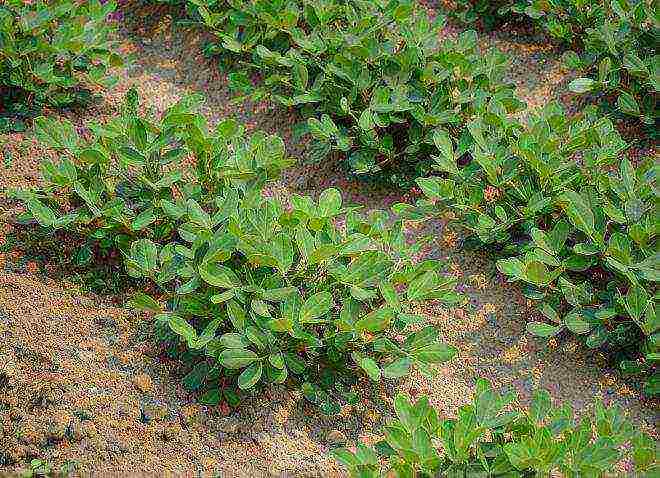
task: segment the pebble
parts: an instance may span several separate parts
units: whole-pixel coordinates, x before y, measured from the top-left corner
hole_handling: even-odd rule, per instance
[[[172,441],[183,434],[183,429],[180,424],[174,422],[170,422],[162,426],[160,431],[160,435],[164,441]]]
[[[151,377],[143,373],[136,376],[133,380],[134,385],[143,393],[148,393],[152,391],[153,387],[153,383]]]
[[[214,422],[213,425],[216,430],[228,434],[233,434],[240,430],[242,424],[241,421],[233,417],[227,417],[222,419],[221,419]]]
[[[327,440],[330,444],[337,445],[341,445],[347,443],[348,439],[344,433],[340,431],[335,429],[336,430],[331,430],[327,435]]]

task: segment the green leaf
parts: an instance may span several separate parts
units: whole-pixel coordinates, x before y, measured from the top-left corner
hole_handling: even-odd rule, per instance
[[[241,286],[234,271],[227,267],[215,262],[211,262],[209,263],[201,263],[198,269],[201,278],[207,283],[214,286],[229,289]]]
[[[411,281],[406,292],[407,298],[411,301],[421,300],[430,292],[434,289],[438,281],[437,273],[434,271],[428,271],[420,275]]]
[[[156,244],[148,239],[139,239],[131,244],[131,250],[130,259],[134,265],[138,267],[140,272],[144,275],[148,276],[154,273],[158,264],[158,250]]]
[[[37,138],[43,143],[55,149],[67,149],[71,151],[77,151],[80,139],[73,124],[69,120],[61,118],[51,118],[39,117],[34,120],[34,127]]]
[[[356,322],[355,329],[360,332],[365,331],[375,332],[385,330],[389,325],[391,321],[395,316],[395,311],[390,307],[385,306],[372,311]]]
[[[632,95],[626,91],[622,91],[620,95],[617,100],[617,106],[621,112],[633,116],[640,116],[640,108],[638,103]]]
[[[249,389],[255,386],[261,377],[263,369],[261,362],[256,362],[247,367],[238,377],[238,384],[240,389],[245,390]]]
[[[583,78],[578,78],[569,83],[569,90],[573,92],[581,94],[591,91],[594,86],[596,82],[590,78],[581,77]]]
[[[437,342],[414,350],[409,353],[416,359],[424,363],[438,364],[446,362],[454,358],[458,351],[455,347],[442,343]]]
[[[403,357],[396,360],[382,369],[382,376],[389,378],[400,378],[406,376],[410,373],[410,369],[412,364],[412,360],[407,357]]]
[[[218,362],[223,366],[230,369],[239,369],[247,366],[258,360],[257,354],[248,349],[234,348],[223,350],[218,356]]]
[[[250,344],[241,334],[237,333],[226,333],[219,337],[218,341],[218,345],[224,348],[231,349],[246,349],[244,348]]]
[[[436,129],[433,133],[433,140],[435,145],[442,155],[438,157],[434,157],[438,169],[455,175],[459,175],[459,170],[456,164],[456,160],[452,140],[448,132],[443,129]]]
[[[381,378],[381,373],[380,369],[377,364],[374,360],[359,353],[353,352],[351,356],[355,363],[360,366],[373,381],[379,382]]]
[[[220,391],[218,389],[214,389],[208,391],[201,396],[199,400],[202,404],[210,406],[216,406],[220,403],[221,397]]]
[[[531,334],[538,337],[546,338],[554,336],[561,332],[564,328],[559,326],[555,326],[542,322],[529,322],[526,327],[527,331]]]
[[[282,275],[285,275],[291,267],[293,263],[294,255],[293,245],[291,240],[287,234],[280,232],[272,240],[269,247],[270,252],[277,262],[277,267]]]
[[[265,290],[262,295],[263,300],[274,302],[280,302],[285,300],[291,295],[298,292],[298,289],[294,287],[284,287],[281,288]]]
[[[306,300],[300,309],[299,320],[302,323],[313,323],[314,320],[328,313],[334,304],[333,301],[332,294],[326,291],[322,291],[313,295]]]
[[[121,147],[118,151],[120,161],[125,168],[132,167],[140,167],[144,166],[147,162],[147,158],[139,152],[133,148],[129,147]]]
[[[179,316],[175,315],[167,315],[167,322],[170,329],[178,335],[186,339],[190,343],[194,341],[197,337],[197,334],[195,330],[186,320]]]
[[[399,308],[401,307],[398,295],[393,285],[388,281],[382,281],[379,286],[380,291],[388,306],[397,311],[401,309]]]
[[[27,207],[30,212],[41,226],[48,227],[52,227],[56,220],[56,215],[52,209],[42,204],[39,200],[35,199],[29,199],[27,202]]]
[[[330,188],[323,191],[319,197],[319,206],[318,210],[321,217],[330,218],[336,216],[340,212],[342,200],[340,192],[336,189]]]
[[[293,66],[291,70],[292,76],[293,81],[297,88],[301,90],[305,90],[307,88],[309,75],[306,66],[301,62],[296,62]]]
[[[497,268],[501,273],[512,277],[518,279],[523,279],[525,276],[525,264],[520,260],[516,258],[511,258],[509,259],[504,259],[498,260],[496,264]]]
[[[641,324],[641,318],[648,306],[650,296],[649,295],[644,288],[638,285],[633,285],[629,289],[625,298],[624,303],[626,310],[635,321],[639,324]]]
[[[143,211],[132,221],[131,226],[132,231],[138,231],[142,230],[157,220],[153,207]]]
[[[435,177],[430,177],[428,178],[417,178],[416,182],[426,197],[432,200],[440,199],[443,200],[448,200],[452,198],[454,193],[455,185],[454,181]]]
[[[129,306],[138,310],[144,311],[155,312],[157,313],[162,312],[162,308],[159,303],[155,301],[152,297],[146,294],[140,292],[134,295],[129,302]]]
[[[367,108],[362,112],[358,121],[358,126],[364,131],[368,131],[374,128],[374,122],[373,117],[371,111]]]
[[[544,263],[537,261],[530,261],[525,265],[524,276],[527,281],[532,283],[536,285],[542,286],[546,285],[550,282],[551,278],[547,267]]]
[[[245,330],[246,314],[244,310],[236,301],[236,300],[229,300],[226,306],[227,314],[231,322],[235,329],[241,331]]]
[[[326,261],[334,257],[338,254],[339,250],[337,246],[330,244],[322,244],[313,250],[308,257],[308,261],[309,265],[313,265],[321,263]]]
[[[212,222],[210,217],[200,206],[194,199],[190,199],[187,201],[188,213],[191,221],[196,224],[207,229],[212,227]]]
[[[582,314],[577,310],[572,310],[564,319],[564,323],[568,329],[574,333],[579,335],[588,333],[592,329],[592,325],[584,320],[583,321]]]
[[[590,207],[580,194],[570,190],[567,190],[560,198],[565,211],[573,225],[591,237],[595,234],[594,224],[595,220],[594,215]]]

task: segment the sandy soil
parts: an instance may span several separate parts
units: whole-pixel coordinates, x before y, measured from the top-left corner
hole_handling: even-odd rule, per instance
[[[152,339],[150,318],[113,305],[109,299],[82,292],[70,282],[52,279],[31,261],[17,253],[0,254],[0,475],[15,472],[37,457],[57,468],[69,462],[82,474],[158,476],[340,476],[343,471],[326,455],[329,447],[348,441],[373,441],[389,412],[393,390],[378,390],[337,418],[322,417],[294,391],[273,388],[264,396],[246,400],[237,411],[201,406],[179,383],[185,371],[180,364],[167,360]],[[530,338],[525,332],[525,323],[534,313],[516,289],[502,283],[491,260],[457,250],[455,237],[436,222],[426,226],[437,239],[428,254],[447,258],[471,300],[463,309],[427,308],[426,313],[445,333],[445,340],[459,348],[459,358],[442,368],[434,381],[416,376],[394,387],[414,394],[427,393],[442,414],[452,414],[470,398],[477,376],[489,378],[496,386],[516,389],[525,403],[536,386],[548,388],[555,400],[567,401],[581,411],[597,396],[625,408],[639,427],[649,431],[658,427],[657,410],[638,393],[638,384],[623,381],[596,357],[571,341],[547,346]],[[170,19],[156,20],[144,15],[143,27],[133,27],[121,33],[124,51],[135,53],[137,61],[123,71],[119,87],[103,94],[103,101],[81,114],[65,114],[77,124],[113,114],[127,88],[135,85],[149,106],[160,112],[188,92],[202,92],[209,98],[203,110],[212,123],[225,116],[236,116],[251,127],[277,133],[291,143],[292,114],[263,104],[231,105],[224,75],[199,52],[205,36],[171,27]],[[532,107],[563,96],[560,87],[566,80],[557,52],[506,32],[483,37],[482,43],[503,49],[515,57],[511,78]],[[397,193],[369,190],[342,177],[333,164],[293,168],[281,185],[285,190],[312,191],[338,184],[352,200],[368,207],[383,207],[406,198]],[[39,181],[38,162],[48,153],[28,133],[1,136],[0,188],[31,185]],[[0,195],[0,245],[8,233],[15,206]],[[291,146],[290,153],[300,157],[305,147]]]

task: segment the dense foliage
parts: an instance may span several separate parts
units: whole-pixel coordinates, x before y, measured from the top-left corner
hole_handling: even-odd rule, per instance
[[[130,93],[121,116],[105,125],[92,125],[92,137],[83,141],[69,123],[37,119],[40,137],[62,152],[59,162],[43,162],[45,186],[38,190],[16,191],[13,196],[25,201],[27,212],[23,221],[36,220],[42,227],[75,229],[107,249],[118,249],[124,255],[128,275],[149,279],[160,288],[155,298],[141,293],[132,301],[136,307],[154,311],[161,336],[197,364],[186,382],[192,389],[206,388],[205,402],[219,401],[218,382],[235,381],[240,389],[250,389],[261,383],[282,383],[290,377],[303,384],[305,395],[329,413],[339,410],[333,394],[349,399],[357,370],[374,380],[406,376],[414,367],[429,375],[434,365],[453,358],[455,350],[439,341],[439,331],[424,324],[427,319],[414,313],[419,301],[438,300],[453,304],[460,300],[453,278],[443,275],[440,261],[413,262],[424,241],[407,242],[402,222],[380,210],[363,217],[356,207],[343,207],[340,193],[332,188],[323,192],[317,202],[308,197],[292,196],[290,205],[267,195],[264,186],[289,164],[281,138],[257,133],[248,137],[232,119],[221,122],[213,133],[209,133],[203,117],[191,111],[200,99],[193,96],[170,108],[158,123],[137,114],[137,98]],[[197,179],[187,178],[185,171],[171,165],[191,155]],[[406,331],[413,324],[417,332]]]
[[[415,205],[397,204],[392,210],[364,213],[343,203],[340,191],[328,188],[317,197],[278,197],[272,184],[291,163],[280,138],[259,132],[249,134],[234,120],[223,120],[213,130],[196,110],[203,98],[187,96],[160,116],[141,113],[135,91],[129,91],[119,117],[79,130],[66,120],[39,117],[33,122],[38,137],[59,154],[58,160],[42,162],[43,187],[11,193],[26,206],[21,221],[51,231],[70,231],[85,239],[76,261],[81,264],[108,255],[121,255],[127,274],[149,285],[130,302],[134,308],[154,313],[157,333],[173,355],[191,364],[184,385],[202,394],[203,403],[236,402],[236,390],[253,391],[272,383],[293,383],[326,413],[338,413],[341,400],[355,401],[358,381],[401,378],[416,370],[426,374],[457,354],[418,311],[427,300],[454,304],[463,301],[439,260],[417,261],[426,238],[406,239],[406,219],[422,220],[439,213],[454,220],[477,244],[499,251],[498,270],[536,301],[547,321],[529,321],[529,333],[548,338],[571,332],[615,357],[627,373],[648,373],[647,395],[657,395],[660,327],[657,316],[657,166],[651,159],[633,163],[624,157],[628,148],[610,121],[591,108],[571,118],[555,103],[522,123],[512,115],[525,107],[503,81],[509,61],[500,51],[480,52],[472,30],[441,42],[443,18],[433,20],[410,1],[308,0],[187,0],[186,8],[221,40],[211,49],[236,67],[229,75],[232,87],[255,99],[267,98],[298,110],[306,120],[301,131],[312,134],[313,161],[339,151],[356,174],[385,174],[396,183],[415,175],[425,197]],[[355,476],[536,475],[601,476],[622,459],[621,447],[629,446],[638,472],[653,471],[656,450],[652,439],[634,431],[618,409],[596,405],[593,417],[576,422],[569,407],[553,408],[547,392],[537,392],[528,412],[511,411],[512,395],[500,396],[481,380],[474,401],[460,410],[458,418],[440,420],[425,397],[413,403],[401,395],[394,400],[398,419],[386,427],[385,440],[372,449],[360,444],[355,452],[339,449],[335,455]],[[657,87],[657,19],[649,1],[494,1],[457,1],[462,19],[494,25],[501,15],[520,14],[536,19],[553,38],[579,50],[566,58],[586,75],[570,84],[574,91],[612,94],[620,111],[654,125]],[[69,105],[86,83],[108,84],[108,68],[122,63],[108,38],[112,1],[6,1],[0,8],[0,81],[3,103]]]
[[[313,159],[320,160],[334,150],[345,156],[351,171],[360,174],[378,172],[385,169],[396,184],[408,177],[426,173],[434,128],[442,125],[458,136],[464,123],[494,100],[510,114],[523,106],[513,97],[513,87],[501,81],[508,64],[504,55],[496,51],[480,52],[474,32],[466,32],[453,41],[440,39],[443,19],[429,20],[428,15],[407,1],[385,1],[272,2],[252,1],[232,2],[228,9],[214,14],[201,5],[197,8],[201,18],[221,40],[219,51],[236,55],[248,69],[230,74],[231,85],[254,98],[270,98],[288,107],[297,107],[308,120],[304,129],[313,135]],[[262,80],[254,87],[249,71],[258,72]]]
[[[505,14],[510,12],[511,0],[443,0],[441,3],[445,6],[450,17],[462,24],[473,25],[490,30],[497,26],[504,21]]]
[[[343,449],[335,450],[334,455],[349,471],[352,477],[368,478],[389,477],[483,476],[542,476],[595,477],[608,475],[622,458],[632,459],[636,471],[647,477],[658,472],[656,444],[652,438],[634,429],[618,407],[606,407],[600,402],[596,402],[592,416],[584,416],[577,422],[570,406],[553,407],[548,392],[536,391],[528,411],[513,410],[510,405],[516,398],[512,392],[502,396],[495,392],[487,381],[479,380],[473,402],[460,408],[457,418],[441,419],[424,396],[412,403],[405,395],[399,394],[394,401],[397,417],[384,428],[384,439],[372,448],[359,443],[354,451]],[[620,448],[626,445],[632,447],[624,453]]]
[[[608,12],[604,17],[598,17],[597,21],[586,23],[584,31],[580,38],[583,48],[566,55],[566,62],[569,67],[578,71],[582,76],[573,81],[569,86],[572,91],[580,93],[602,93],[607,97],[620,113],[637,118],[645,124],[655,125],[658,117],[657,99],[660,86],[660,58],[656,52],[660,33],[657,2],[645,1],[614,0],[601,6]]]
[[[44,185],[41,189],[12,191],[12,195],[24,201],[27,209],[26,219],[35,219],[41,226],[55,230],[62,229],[73,231],[89,239],[84,255],[89,257],[93,245],[98,244],[102,250],[117,249],[126,253],[132,241],[144,237],[160,241],[168,239],[174,231],[175,223],[168,211],[177,200],[174,193],[195,194],[185,188],[182,171],[171,166],[185,159],[190,154],[185,144],[197,130],[195,123],[202,119],[190,111],[202,100],[198,97],[189,97],[167,110],[160,122],[155,123],[137,114],[138,102],[136,94],[132,90],[127,96],[121,115],[104,124],[89,124],[87,137],[82,137],[71,123],[66,119],[38,117],[34,122],[36,135],[43,143],[59,152],[59,161],[44,160],[41,165]],[[197,171],[201,182],[211,184],[215,178],[211,167],[206,167],[209,155],[213,154],[212,145],[204,143],[210,150],[201,152]],[[218,127],[236,128],[236,124],[229,122]],[[211,142],[210,138],[200,137],[200,141]]]
[[[542,301],[542,311],[549,323],[529,322],[528,331],[542,337],[553,337],[567,330],[581,336],[590,348],[603,348],[617,357],[630,373],[653,368],[658,358],[658,332],[660,328],[656,311],[656,285],[658,281],[656,167],[651,159],[634,168],[628,160],[622,158],[626,146],[608,118],[599,118],[592,109],[570,119],[557,104],[551,104],[524,126],[514,122],[506,127],[485,117],[467,125],[473,142],[465,155],[457,149],[447,134],[439,135],[436,169],[444,175],[417,180],[427,199],[419,202],[416,208],[401,205],[397,209],[408,214],[420,215],[440,205],[440,212],[450,207],[456,221],[482,245],[497,249],[506,257],[498,262],[498,269],[512,281],[521,282],[527,297]],[[657,375],[649,384],[647,393],[658,394]],[[637,358],[640,353],[646,357],[634,365],[629,359]]]
[[[40,0],[28,2],[23,0],[8,0],[0,3],[0,103],[4,114],[24,115],[41,105],[49,105],[59,107],[71,104],[82,98],[80,90],[89,85],[111,86],[115,80],[109,74],[109,68],[122,65],[122,58],[117,54],[114,44],[109,35],[114,26],[108,19],[116,7],[115,2],[59,0]]]
[[[600,93],[622,114],[638,118],[645,124],[654,125],[658,117],[657,100],[659,85],[659,59],[656,51],[660,29],[657,3],[650,0],[563,0],[557,1],[535,0],[462,0],[452,7],[453,16],[468,24],[480,19],[492,28],[500,19],[513,15],[525,16],[538,25],[553,39],[559,43],[575,49],[565,55],[566,65],[581,75],[568,86],[576,93]]]

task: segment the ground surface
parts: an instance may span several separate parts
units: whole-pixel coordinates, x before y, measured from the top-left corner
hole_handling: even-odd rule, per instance
[[[201,406],[179,384],[183,372],[177,363],[166,361],[152,338],[150,318],[134,314],[104,298],[82,292],[67,280],[56,279],[17,253],[0,255],[0,433],[0,475],[23,468],[30,458],[42,458],[57,468],[68,463],[83,473],[108,474],[212,476],[339,476],[342,470],[327,456],[328,448],[346,440],[374,441],[384,418],[390,413],[388,394],[377,392],[352,409],[345,410],[340,419],[322,417],[296,394],[283,388],[271,389],[265,397],[247,400],[239,410],[224,417],[226,410]],[[567,401],[580,411],[597,396],[625,408],[639,427],[652,431],[657,423],[657,412],[637,391],[636,383],[624,382],[599,359],[570,341],[548,347],[527,337],[524,325],[533,313],[516,289],[500,282],[491,260],[455,250],[455,238],[438,223],[427,226],[436,238],[431,254],[447,258],[470,296],[470,303],[462,309],[429,308],[426,312],[444,332],[446,341],[458,347],[460,356],[443,368],[433,381],[417,375],[396,387],[414,394],[426,393],[442,414],[452,414],[471,397],[477,376],[488,378],[498,387],[517,389],[525,403],[534,387],[547,387],[555,400]],[[121,33],[123,49],[136,54],[136,62],[122,72],[119,87],[103,94],[103,101],[84,113],[67,115],[77,124],[111,115],[129,86],[136,86],[147,105],[160,112],[188,92],[203,92],[208,99],[203,111],[212,122],[226,116],[236,116],[250,127],[277,133],[291,143],[292,115],[263,105],[230,105],[225,77],[199,52],[203,36],[172,28],[168,17],[158,20],[145,15],[141,27],[131,26]],[[519,92],[533,108],[561,96],[566,79],[556,51],[507,32],[482,38],[482,44],[503,49],[515,57],[510,78],[520,86]],[[352,201],[377,208],[406,198],[396,194],[365,190],[365,186],[344,180],[332,163],[318,167],[298,167],[288,174],[281,186],[289,190],[312,192],[334,184],[343,188]],[[0,161],[0,188],[26,186],[39,181],[38,163],[45,154],[29,133],[4,136],[4,163]],[[7,232],[16,207],[0,195],[0,242]],[[291,146],[291,154],[300,155],[304,148]]]

